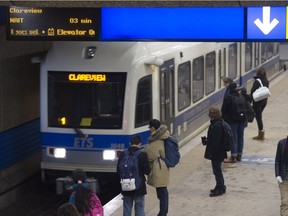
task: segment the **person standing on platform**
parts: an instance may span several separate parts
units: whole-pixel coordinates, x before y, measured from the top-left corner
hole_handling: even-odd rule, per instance
[[[231,78],[227,77],[226,77],[222,79],[223,81],[223,83],[226,88],[226,90],[224,96],[228,94],[229,94],[229,86],[233,81]]]
[[[149,143],[145,150],[147,153],[150,164],[152,170],[148,178],[148,184],[156,188],[157,197],[160,202],[160,208],[159,212],[157,216],[165,216],[168,214],[169,202],[169,196],[167,186],[168,188],[169,181],[170,171],[165,162],[160,158],[165,158],[165,154],[164,141],[166,139],[170,136],[170,132],[168,130],[166,125],[161,125],[160,121],[156,119],[149,120],[149,127],[151,134],[148,139]]]
[[[246,100],[244,97],[237,88],[237,84],[234,82],[229,85],[229,91],[230,91],[228,95],[225,95],[222,106],[221,110],[223,119],[230,125],[233,134],[234,142],[231,151],[231,158],[223,161],[226,163],[233,163],[240,162],[242,158],[243,151],[244,145],[244,130],[247,124],[247,118],[246,111],[247,113],[246,104]]]
[[[147,194],[146,185],[146,180],[145,175],[149,175],[151,171],[150,164],[148,160],[148,158],[147,153],[141,150],[140,148],[142,144],[142,141],[140,136],[136,135],[137,136],[132,136],[130,139],[130,145],[131,145],[128,149],[129,152],[134,154],[137,150],[142,152],[138,155],[138,170],[141,181],[142,182],[140,188],[132,191],[122,191],[123,199],[123,216],[132,216],[132,212],[133,202],[135,203],[134,210],[135,208],[135,216],[145,216],[145,195]],[[121,172],[119,166],[124,158],[124,152],[122,152],[119,157],[117,167],[117,172],[121,177]]]
[[[288,216],[288,137],[285,139],[283,139],[278,142],[277,151],[276,149],[275,166],[275,174],[277,181],[278,179],[280,193],[281,199],[280,212],[280,216]]]
[[[267,104],[268,99],[267,98],[260,101],[256,102],[253,100],[253,108],[255,113],[255,117],[257,122],[258,130],[258,135],[254,137],[253,138],[253,139],[258,140],[264,140],[265,138],[265,134],[262,117],[262,114]],[[253,98],[253,94],[261,85],[257,79],[260,79],[262,83],[262,85],[268,87],[269,89],[269,81],[268,81],[265,69],[261,67],[257,70],[256,75],[254,78],[255,80],[251,89],[251,97]]]
[[[210,196],[213,197],[219,196],[225,193],[226,193],[226,188],[222,171],[221,167],[223,160],[228,157],[227,156],[226,150],[224,144],[224,132],[220,110],[215,106],[211,106],[209,110],[208,116],[210,117],[210,125],[208,129],[207,136],[208,137],[202,137],[202,144],[207,146],[206,147],[206,148],[204,156],[206,159],[211,160],[212,167],[213,173],[215,177],[216,183],[216,185],[214,189],[210,190]]]

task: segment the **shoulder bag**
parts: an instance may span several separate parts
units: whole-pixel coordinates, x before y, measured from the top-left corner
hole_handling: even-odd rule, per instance
[[[260,79],[257,79],[257,80],[260,84],[261,86],[257,89],[255,91],[252,95],[255,102],[257,102],[267,98],[270,96],[271,96],[271,94],[269,88],[268,89],[265,85],[264,87]]]

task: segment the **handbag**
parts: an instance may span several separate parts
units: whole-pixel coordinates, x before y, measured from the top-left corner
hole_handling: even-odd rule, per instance
[[[260,79],[257,79],[257,80],[260,84],[261,86],[257,89],[255,91],[252,95],[255,102],[257,102],[267,98],[270,96],[271,96],[271,94],[269,88],[268,89],[265,85],[264,87]]]
[[[247,121],[250,123],[252,123],[254,119],[255,115],[254,109],[253,108],[250,102],[248,100],[246,103],[247,111],[246,113],[247,117]]]
[[[135,180],[135,178],[130,178],[132,179],[121,179],[121,182],[120,180],[122,191],[132,191],[136,189]]]

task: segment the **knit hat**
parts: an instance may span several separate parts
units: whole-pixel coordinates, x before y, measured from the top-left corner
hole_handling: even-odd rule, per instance
[[[237,86],[238,85],[234,82],[233,82],[229,85],[229,89],[232,90],[236,90]]]
[[[229,88],[231,90],[235,90],[237,87],[237,83],[233,82],[234,83],[230,83]]]
[[[153,119],[149,121],[149,128],[153,127],[157,130],[161,125],[160,121],[156,119]]]

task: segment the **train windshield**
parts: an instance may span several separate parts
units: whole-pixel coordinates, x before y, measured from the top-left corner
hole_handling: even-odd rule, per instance
[[[80,128],[103,129],[121,129],[122,126],[124,98],[126,79],[126,73],[84,73],[49,71],[48,74],[48,123],[49,127]]]

